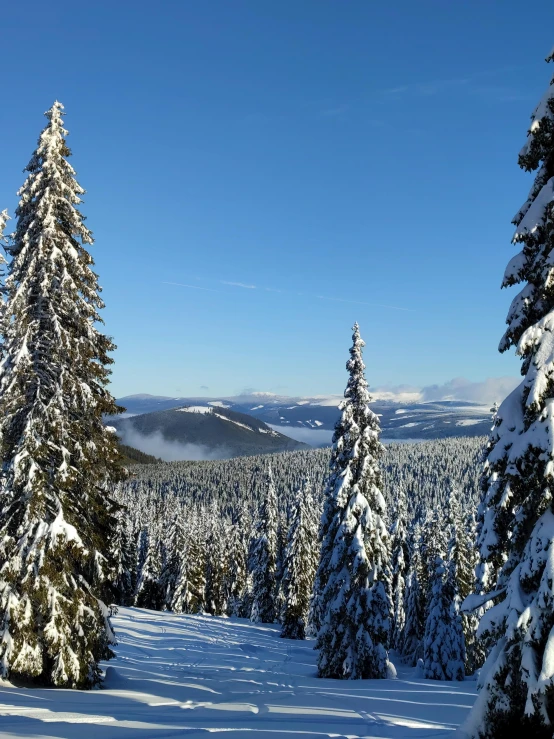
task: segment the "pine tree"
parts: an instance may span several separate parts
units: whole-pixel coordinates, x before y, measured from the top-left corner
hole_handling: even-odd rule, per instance
[[[164,563],[164,558],[163,545],[157,531],[154,529],[147,534],[146,547],[146,554],[137,585],[136,592],[136,603],[137,607],[155,610],[162,610],[165,600],[164,596],[165,594],[161,582],[161,574]]]
[[[181,557],[179,570],[176,580],[171,608],[174,612],[191,614],[204,612],[205,599],[206,539],[204,523],[201,517],[195,511],[188,524],[185,536],[185,547]]]
[[[219,616],[225,614],[227,609],[226,586],[228,548],[226,528],[219,517],[214,506],[209,519],[209,531],[206,544],[206,570],[205,593],[205,611],[211,615]]]
[[[109,483],[123,477],[115,436],[103,427],[102,416],[120,412],[106,388],[114,343],[95,328],[103,305],[92,259],[86,248],[94,242],[77,207],[84,191],[76,182],[62,121],[62,105],[57,101],[46,114],[48,121],[27,169],[28,176],[21,190],[8,275],[0,385],[0,433],[3,499],[0,521],[0,675],[66,687],[89,687],[100,681],[99,661],[112,655],[109,644],[115,642],[105,606],[100,599],[111,576],[111,565],[105,558],[115,523],[107,491]]]
[[[516,230],[513,241],[522,250],[508,263],[502,286],[524,285],[513,300],[507,316],[507,328],[500,345],[500,352],[514,346],[522,361],[523,382],[500,405],[490,439],[483,480],[483,495],[478,516],[478,542],[481,560],[478,572],[477,594],[465,605],[475,607],[489,601],[494,605],[482,615],[478,633],[495,643],[482,671],[482,690],[466,725],[471,735],[487,738],[507,736],[515,725],[524,736],[551,737],[554,723],[554,662],[552,658],[554,647],[554,516],[552,498],[554,479],[554,438],[552,432],[552,415],[554,392],[554,300],[552,258],[554,242],[554,78],[533,114],[527,140],[519,155],[519,165],[526,171],[539,170],[527,200],[514,219]],[[553,54],[546,61],[554,61]]]
[[[275,580],[277,545],[277,497],[271,467],[269,467],[265,480],[265,495],[260,509],[257,530],[257,535],[252,554],[252,595],[253,599],[251,617],[252,622],[273,623],[276,617],[275,598],[276,593]]]
[[[289,528],[284,558],[283,575],[283,590],[284,600],[282,637],[292,639],[304,639],[306,635],[306,626],[309,612],[310,600],[317,563],[314,541],[317,535],[317,522],[313,516],[314,505],[309,482],[306,478],[298,491],[293,507],[291,524]]]
[[[286,552],[288,540],[288,534],[290,527],[289,513],[282,515],[278,515],[276,559],[275,576],[275,620],[282,623],[286,606],[286,602],[285,585],[283,581],[285,570],[285,566]]]
[[[164,564],[160,576],[160,584],[163,594],[164,608],[170,610],[172,606],[181,568],[181,561],[184,555],[185,539],[182,518],[182,512],[179,506],[175,506],[168,532],[167,539],[166,555]]]
[[[424,637],[426,601],[425,592],[420,580],[423,568],[421,550],[421,522],[416,521],[410,538],[410,566],[406,578],[405,605],[405,622],[401,637],[401,645],[397,647],[406,661],[414,667],[418,660],[423,657],[423,641]]]
[[[391,541],[392,563],[391,597],[393,608],[393,614],[391,634],[391,645],[394,649],[401,650],[402,640],[406,618],[405,609],[405,600],[406,578],[409,566],[409,552],[406,527],[407,521],[407,501],[403,487],[399,486],[397,496],[393,522],[390,532]]]
[[[122,506],[116,511],[116,521],[115,534],[111,543],[112,559],[115,565],[115,577],[113,583],[115,602],[119,605],[128,606],[132,604],[134,591],[136,586],[136,562],[137,556],[135,543],[129,530],[128,517],[128,510]]]
[[[231,616],[248,617],[244,609],[244,599],[247,583],[248,569],[247,571],[248,548],[246,531],[247,519],[247,511],[244,504],[240,504],[237,509],[229,533],[228,544],[229,548],[228,563],[224,584],[227,604],[227,615]]]
[[[320,677],[358,679],[386,677],[389,663],[386,648],[390,627],[389,616],[391,608],[387,595],[389,572],[389,539],[384,520],[385,502],[380,490],[381,482],[379,463],[383,448],[379,441],[379,424],[377,416],[369,409],[370,396],[364,374],[365,367],[362,357],[363,344],[358,327],[355,323],[347,370],[349,378],[341,408],[342,414],[335,427],[329,480],[321,528],[323,539],[317,579],[317,591],[320,629],[317,637],[318,669]]]
[[[465,661],[465,646],[461,618],[458,608],[458,598],[456,590],[456,581],[453,562],[447,565],[441,555],[436,555],[435,567],[431,581],[431,596],[429,604],[429,611],[426,622],[424,642],[424,677],[428,679],[441,680],[463,680],[465,675],[464,665]]]

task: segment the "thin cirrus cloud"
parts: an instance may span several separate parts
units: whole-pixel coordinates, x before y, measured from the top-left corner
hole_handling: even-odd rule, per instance
[[[184,283],[170,282],[166,281],[162,281],[162,284],[172,285],[177,286],[200,290],[213,292],[220,293],[221,291],[209,288],[188,284]]]
[[[297,293],[297,295],[319,300],[369,306],[378,307],[407,312],[414,312],[413,309],[394,305],[354,300],[307,293]],[[225,294],[224,291],[183,283],[163,281],[162,284],[172,285],[176,286]],[[220,284],[251,290],[258,290],[257,286],[233,281],[219,280]],[[286,291],[268,287],[263,287],[264,291],[282,294]]]
[[[246,289],[257,289],[256,285],[247,284],[240,282],[239,282],[221,280],[219,281],[221,284],[238,287]]]

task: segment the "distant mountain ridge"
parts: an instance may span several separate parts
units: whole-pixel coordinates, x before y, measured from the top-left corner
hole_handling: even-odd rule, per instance
[[[116,428],[124,443],[132,441],[134,446],[149,451],[151,446],[148,440],[154,438],[160,439],[157,443],[161,449],[165,444],[173,445],[173,452],[178,454],[179,444],[183,450],[183,459],[187,458],[187,453],[193,447],[204,450],[205,458],[220,458],[246,456],[303,449],[309,446],[272,429],[259,419],[227,408],[189,403],[127,417],[110,418],[110,424]]]
[[[321,431],[321,442],[308,442],[317,445],[324,445],[330,442],[331,433],[339,416],[338,406],[343,396],[318,396],[299,398],[291,398],[263,393],[256,393],[245,396],[214,398],[175,398],[142,394],[119,398],[117,402],[126,408],[127,414],[132,415],[163,411],[185,405],[208,409],[215,409],[218,413],[233,412],[254,418],[288,435],[306,438],[303,434]],[[383,438],[391,440],[422,439],[433,439],[457,436],[479,436],[488,435],[492,424],[491,412],[488,405],[472,403],[467,401],[447,400],[424,402],[402,402],[385,399],[375,399],[370,406],[380,416]],[[318,433],[312,433],[312,437],[317,437]]]

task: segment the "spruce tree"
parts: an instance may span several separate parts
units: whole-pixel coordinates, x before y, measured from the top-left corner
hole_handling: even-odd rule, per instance
[[[164,609],[171,610],[175,592],[178,582],[185,543],[185,537],[182,518],[182,512],[180,506],[175,506],[168,532],[167,539],[166,555],[164,564],[160,576],[160,585],[163,591]]]
[[[163,545],[156,527],[152,527],[152,530],[148,532],[146,542],[146,554],[137,584],[135,600],[137,607],[155,610],[162,610],[165,602],[165,595],[163,586],[161,580],[161,575],[164,564],[164,556]]]
[[[253,622],[274,623],[276,616],[275,598],[276,594],[275,578],[277,547],[277,497],[271,467],[269,467],[265,479],[265,493],[259,515],[257,530],[257,534],[252,553],[252,608],[250,617]]]
[[[431,594],[424,638],[424,677],[428,679],[441,680],[463,680],[465,675],[464,665],[465,661],[465,645],[456,587],[456,581],[453,561],[448,565],[441,555],[436,555],[435,568],[431,578]]]
[[[386,677],[389,663],[386,647],[389,635],[391,606],[387,594],[389,586],[389,539],[385,521],[385,502],[380,490],[381,482],[379,462],[384,450],[379,440],[379,419],[369,408],[370,397],[364,371],[362,352],[364,344],[360,336],[359,326],[355,324],[347,369],[349,377],[344,400],[340,407],[342,413],[334,431],[330,473],[321,528],[323,539],[317,579],[319,626],[316,647],[319,651],[318,668],[320,677],[359,679]]]
[[[0,521],[0,675],[58,686],[89,688],[100,680],[99,661],[113,656],[109,646],[114,640],[105,605],[99,600],[113,572],[105,558],[115,523],[107,490],[110,482],[123,477],[115,436],[103,426],[102,416],[120,412],[107,388],[113,342],[97,330],[103,303],[91,256],[86,248],[94,242],[78,208],[83,192],[69,163],[61,103],[56,102],[46,114],[48,121],[26,170],[29,174],[21,190],[6,286],[3,357],[0,369],[0,433],[3,497]]]
[[[422,541],[421,526],[420,522],[416,521],[411,532],[410,543],[410,566],[406,578],[405,605],[405,622],[401,637],[401,642],[398,648],[406,662],[415,667],[418,660],[423,657],[423,641],[424,637],[426,600],[424,589],[421,582],[421,574],[423,569],[421,551]]]
[[[391,597],[393,609],[393,617],[391,633],[391,645],[394,649],[401,650],[402,640],[406,617],[405,610],[406,578],[409,566],[409,552],[406,527],[407,521],[407,501],[403,487],[399,485],[396,501],[393,524],[390,531],[391,541],[392,563]]]
[[[132,605],[134,592],[136,585],[136,547],[129,529],[128,510],[122,505],[116,513],[116,521],[115,534],[111,543],[112,560],[115,566],[114,579],[112,584],[115,600],[118,605],[128,606]]]
[[[229,533],[228,544],[229,548],[227,568],[224,583],[227,606],[227,615],[243,617],[249,616],[244,609],[244,598],[247,585],[247,570],[248,548],[246,529],[248,516],[245,504],[240,504],[237,509]]]
[[[284,556],[283,579],[283,590],[284,600],[282,638],[305,639],[311,595],[317,562],[314,541],[317,535],[317,521],[313,518],[314,504],[309,481],[305,479],[298,491],[293,506],[292,517]]]
[[[523,285],[512,302],[507,317],[507,328],[500,345],[500,352],[514,347],[521,358],[523,381],[500,405],[491,434],[483,480],[483,494],[478,517],[478,543],[481,558],[476,593],[464,606],[476,608],[487,601],[493,604],[481,617],[479,634],[495,643],[481,673],[483,688],[465,727],[472,736],[488,738],[508,736],[515,725],[525,737],[552,737],[554,721],[554,568],[554,513],[553,509],[554,463],[554,436],[552,432],[554,389],[554,291],[552,264],[554,241],[554,78],[534,112],[526,143],[519,155],[519,166],[527,171],[537,171],[529,196],[514,218],[516,229],[513,240],[522,250],[508,263],[502,286]]]
[[[226,586],[226,581],[228,565],[228,550],[227,531],[214,506],[210,512],[209,521],[209,531],[206,544],[206,568],[205,591],[205,611],[211,615],[219,616],[225,614],[227,609]]]
[[[203,613],[205,601],[206,539],[204,521],[196,511],[188,523],[185,538],[185,548],[181,555],[179,571],[177,575],[171,607],[174,612],[188,614]]]

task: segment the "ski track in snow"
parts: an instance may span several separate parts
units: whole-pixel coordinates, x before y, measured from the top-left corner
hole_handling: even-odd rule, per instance
[[[399,680],[345,681],[317,679],[313,641],[280,640],[278,626],[253,624],[246,620],[162,613],[133,608],[122,608],[113,620],[118,635],[117,658],[108,662],[105,683],[101,690],[80,691],[19,688],[0,680],[0,738],[23,737],[73,739],[140,739],[180,737],[198,739],[216,734],[235,739],[318,739],[323,736],[344,739],[410,738],[427,739],[451,736],[466,716],[475,699],[475,682],[448,683],[413,678],[414,670],[397,664]]]

